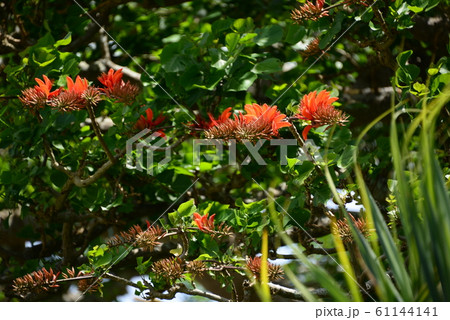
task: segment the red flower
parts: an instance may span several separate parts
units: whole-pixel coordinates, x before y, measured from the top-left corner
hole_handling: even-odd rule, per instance
[[[84,92],[89,86],[88,81],[86,78],[80,78],[80,76],[77,76],[75,82],[69,77],[66,77],[67,81],[67,87],[68,87],[67,91],[75,93],[81,96]]]
[[[286,115],[277,110],[277,106],[269,107],[266,103],[262,106],[255,103],[251,104],[248,104],[244,107],[247,113],[244,117],[247,123],[259,121],[262,121],[266,123],[271,123],[272,127],[272,131],[273,135],[278,135],[278,129],[284,127],[288,127],[292,124],[286,121],[285,122]]]
[[[148,129],[152,130],[153,129],[159,125],[164,121],[166,117],[160,114],[153,122],[153,111],[149,107],[146,111],[146,116],[145,118],[142,114],[134,127],[138,129],[139,130]],[[159,130],[155,132],[157,132],[162,136],[164,137],[166,135],[160,130]]]
[[[310,125],[306,126],[302,133],[303,139],[307,140],[307,135],[311,128],[319,127],[325,125],[331,125],[336,124],[343,125],[343,123],[347,121],[348,117],[340,110],[335,109],[331,104],[339,99],[336,97],[330,97],[330,92],[323,90],[318,93],[314,91],[304,96],[300,103],[299,112],[296,116],[300,119],[310,121]]]
[[[50,101],[50,105],[55,108],[61,111],[65,112],[69,112],[75,110],[79,110],[86,107],[86,103],[90,102],[95,105],[100,99],[98,92],[96,88],[89,87],[88,79],[77,76],[75,82],[69,77],[66,77],[67,83],[67,89],[62,91]]]
[[[111,68],[107,74],[103,73],[101,75],[98,79],[106,88],[100,88],[107,96],[112,98],[117,99],[121,102],[126,103],[132,103],[135,99],[139,92],[139,88],[128,81],[124,82],[122,79],[123,74],[121,69],[115,71]]]
[[[230,117],[232,113],[231,110],[232,108],[230,107],[228,108],[226,108],[218,118],[219,119],[215,119],[211,113],[208,113],[210,120],[209,128],[215,126],[216,126],[227,121]]]
[[[197,225],[200,230],[204,232],[212,232],[214,229],[214,222],[215,214],[211,215],[208,219],[208,213],[203,216],[202,216],[196,212],[192,215],[194,216],[194,221]]]
[[[195,131],[193,130],[207,130],[211,128],[219,125],[227,121],[230,117],[232,113],[231,111],[232,107],[228,107],[230,108],[225,109],[220,116],[216,120],[214,117],[211,113],[208,113],[209,118],[209,122],[207,119],[205,119],[199,114],[196,115],[196,118],[194,123],[191,122],[187,124],[193,131],[190,133],[195,135]]]
[[[62,88],[57,89],[51,92],[52,85],[52,81],[45,75],[43,75],[44,82],[36,77],[35,80],[38,84],[31,88],[28,88],[22,91],[22,96],[19,97],[19,100],[25,105],[29,107],[34,110],[44,107],[47,104],[54,98],[58,96],[61,92]]]
[[[209,129],[212,125],[211,122],[205,119],[199,114],[197,114],[195,120],[195,122],[191,122],[187,124],[190,128],[194,130],[196,129],[201,130],[205,130]],[[194,134],[194,132],[191,133]]]
[[[47,99],[50,99],[57,95],[61,92],[62,88],[57,89],[51,92],[50,90],[51,90],[53,83],[46,75],[43,75],[44,82],[38,78],[35,78],[35,81],[39,84],[34,87],[36,91],[42,92],[46,95]]]
[[[123,73],[122,72],[122,68],[115,71],[111,68],[110,69],[107,74],[103,73],[98,78],[98,79],[106,88],[111,89],[118,85],[122,85],[123,81],[122,80]],[[100,90],[105,91],[105,88]]]

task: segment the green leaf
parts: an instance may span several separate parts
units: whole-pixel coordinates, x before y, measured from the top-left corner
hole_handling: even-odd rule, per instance
[[[225,74],[225,70],[212,70],[210,74],[208,76],[205,82],[205,84],[195,84],[192,86],[208,90],[214,90],[221,80],[224,78]]]
[[[254,43],[253,39],[257,36],[257,33],[249,33],[245,34],[240,38],[239,43],[249,45],[253,45]]]
[[[413,53],[412,49],[407,51],[405,51],[399,54],[396,59],[400,67],[405,67],[406,64],[409,58]]]
[[[339,11],[335,18],[331,27],[325,34],[320,41],[319,46],[319,48],[323,50],[323,49],[327,47],[330,42],[332,41],[333,37],[341,31],[342,26],[342,22],[345,16],[344,12]]]
[[[281,71],[282,63],[279,59],[275,58],[270,58],[256,64],[251,71],[255,73],[255,74],[268,73],[273,73]]]
[[[226,35],[225,40],[226,46],[228,49],[230,53],[232,53],[236,47],[239,42],[240,36],[239,34],[235,33],[230,33]]]
[[[213,23],[211,27],[211,29],[214,35],[216,36],[220,33],[228,29],[232,26],[233,22],[233,20],[231,19],[225,19],[223,20],[218,20]]]
[[[255,41],[258,46],[269,46],[277,42],[281,41],[281,40],[283,36],[283,30],[281,26],[277,25],[271,25],[265,27],[261,29],[256,29],[255,31],[259,34],[257,35],[259,36],[255,37]]]
[[[227,91],[246,91],[253,83],[257,78],[256,74],[252,72],[248,72],[239,77],[230,79],[227,83]]]
[[[224,69],[227,63],[228,58],[227,57],[225,53],[221,50],[219,50],[215,48],[212,48],[208,50],[208,51],[211,57],[212,61],[211,67],[220,70]]]
[[[413,53],[411,49],[403,52],[398,55],[396,59],[399,65],[399,67],[396,72],[397,86],[402,87],[407,87],[418,77],[420,72],[420,68],[416,66],[411,64],[407,64],[408,60]],[[402,85],[403,82],[406,86]]]
[[[310,175],[314,169],[314,167],[315,167],[313,163],[309,161],[305,161],[300,165],[298,166],[297,171],[298,175],[295,180],[298,185],[302,185],[304,182]]]
[[[36,51],[32,54],[32,61],[38,65],[38,67],[42,68],[51,64],[57,57],[53,54],[44,50],[41,49]]]
[[[44,47],[48,47],[52,46],[55,42],[55,41],[51,33],[46,33],[44,37],[40,38],[37,43],[33,47],[37,48]]]
[[[113,257],[111,252],[106,252],[103,256],[94,262],[94,268],[98,268],[104,266],[106,266],[110,264],[112,260],[112,256]]]
[[[428,75],[432,76],[437,74],[439,72],[439,68],[429,68],[427,72],[428,74]]]
[[[346,169],[347,168],[352,164],[353,160],[353,154],[355,146],[351,145],[347,145],[344,150],[339,157],[337,161],[337,166],[340,168]]]
[[[188,201],[181,204],[176,211],[173,212],[168,214],[169,219],[170,221],[173,225],[177,225],[181,221],[183,217],[188,217],[192,215],[197,209],[195,205],[194,204],[194,200],[192,199]]]
[[[253,30],[254,26],[253,19],[249,17],[245,19],[236,19],[231,28],[237,32],[241,33],[250,32]]]
[[[136,271],[141,275],[147,274],[146,273],[149,268],[151,264],[151,256],[148,260],[144,261],[143,262],[143,257],[137,257],[136,260],[137,262]]]
[[[295,24],[289,24],[287,27],[286,38],[285,36],[285,41],[290,44],[295,44],[301,41],[305,35],[306,34],[306,30],[304,26],[299,25]]]
[[[64,38],[58,41],[54,44],[54,47],[57,48],[61,46],[64,46],[70,44],[72,39],[71,36],[71,32],[69,32]]]
[[[412,93],[418,96],[420,96],[425,95],[429,93],[429,91],[428,87],[424,84],[418,83],[420,82],[415,82],[413,85],[413,89],[415,90],[411,90]]]
[[[71,59],[68,59],[70,60],[64,62],[63,71],[64,74],[73,77],[77,75],[79,71],[79,59],[75,58]]]
[[[408,6],[408,10],[409,9],[415,13],[419,13],[419,12],[423,11],[423,8],[415,6]]]
[[[404,261],[401,252],[397,248],[384,219],[375,202],[375,201],[369,193],[369,199],[373,218],[377,233],[378,238],[383,248],[394,276],[398,285],[403,298],[407,301],[414,301],[411,284],[411,281],[404,266]]]
[[[183,52],[187,49],[193,45],[186,40],[182,40],[176,43],[172,43],[164,47],[164,48],[160,56],[162,68],[167,72],[180,72],[185,70],[187,66],[192,63],[192,59],[187,55]]]
[[[441,74],[437,76],[436,77],[433,81],[431,87],[431,92],[434,94],[438,93],[438,91],[442,90],[446,84],[450,83],[450,73],[444,73],[446,74]]]

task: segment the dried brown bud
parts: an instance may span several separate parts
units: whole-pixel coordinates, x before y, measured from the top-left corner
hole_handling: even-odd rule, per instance
[[[197,276],[201,277],[206,270],[207,272],[207,267],[203,261],[199,260],[196,260],[192,261],[188,261],[186,264],[186,268],[187,272],[191,273],[193,276]]]
[[[173,282],[183,277],[184,267],[181,259],[177,258],[169,258],[163,259],[155,262],[152,266],[152,270],[157,276],[162,278],[168,281]]]
[[[80,291],[80,292],[85,293],[87,292],[92,293],[98,291],[101,286],[101,282],[97,277],[93,277],[91,278],[84,279],[78,280],[77,286]],[[91,275],[93,273],[85,273],[81,271],[79,271],[76,275],[76,273],[73,267],[71,268],[73,269],[67,269],[66,272],[61,275],[66,279],[68,279],[80,277]]]
[[[349,222],[345,219],[341,219],[336,221],[336,225],[338,233],[342,240],[344,244],[344,245],[348,245],[352,243],[353,243],[354,239],[353,236]],[[361,233],[366,238],[370,236],[370,231],[365,220],[366,219],[360,218],[355,219],[352,214],[350,215],[353,224]]]
[[[161,243],[157,241],[164,236],[165,230],[158,226],[150,226],[148,223],[148,228],[144,231],[138,224],[132,227],[126,232],[122,231],[120,234],[116,235],[106,243],[110,247],[114,247],[119,246],[125,244],[131,244],[134,246],[144,248],[145,250],[152,251],[156,245]]]
[[[50,288],[55,288],[60,286],[56,282],[59,275],[59,272],[55,274],[51,268],[47,272],[46,268],[42,268],[41,270],[33,272],[22,277],[18,278],[13,281],[13,289],[15,293],[22,297],[25,297],[29,294],[40,294],[50,290]]]
[[[256,257],[254,258],[249,258],[247,261],[247,269],[253,274],[256,279],[260,279],[261,265],[261,257]],[[281,266],[273,264],[268,261],[268,271],[269,281],[274,281],[283,278],[283,273],[284,273],[281,267]]]
[[[291,17],[296,23],[301,24],[306,21],[309,20],[315,21],[324,16],[328,16],[328,11],[323,9],[325,2],[324,0],[317,0],[315,6],[312,2],[308,1],[303,5],[298,8],[291,11]]]

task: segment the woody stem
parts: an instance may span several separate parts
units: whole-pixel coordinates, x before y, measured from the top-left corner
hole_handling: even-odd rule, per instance
[[[295,138],[299,144],[299,145],[301,148],[304,144],[304,142],[296,128],[295,125],[291,119],[289,121],[291,124],[291,126],[289,126],[289,129],[291,133]]]
[[[94,112],[91,103],[88,103],[86,107],[87,110],[92,123],[92,127],[94,131],[94,132],[97,137],[109,160],[113,163],[115,163],[116,159],[115,158],[112,154],[105,142],[101,133],[98,125],[96,121]]]

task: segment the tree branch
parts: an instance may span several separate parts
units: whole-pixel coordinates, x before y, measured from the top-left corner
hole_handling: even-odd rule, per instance
[[[93,183],[103,176],[108,169],[113,165],[116,160],[120,158],[123,154],[123,152],[121,152],[121,153],[115,156],[115,158],[114,162],[110,160],[109,160],[102,165],[94,174],[85,179],[82,179],[77,175],[74,176],[73,179],[74,184],[79,187],[85,187]]]
[[[180,283],[174,285],[166,291],[168,293],[162,293],[154,290],[154,289],[150,284],[146,282],[146,285],[149,290],[149,292],[146,299],[150,300],[154,298],[169,300],[173,299],[178,292],[194,296],[201,296],[213,300],[221,302],[229,302],[232,301],[221,296],[208,292],[197,289],[188,289],[184,284]]]
[[[268,283],[269,288],[271,289],[271,293],[275,295],[278,295],[282,297],[300,301],[305,301],[305,300],[302,294],[298,291],[294,289],[282,286],[278,284],[270,283]],[[316,296],[321,297],[328,297],[329,295],[328,291],[322,288],[318,288],[320,289],[315,289],[311,290],[311,293]]]

